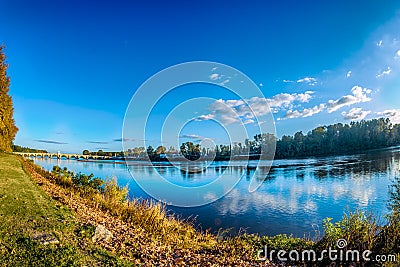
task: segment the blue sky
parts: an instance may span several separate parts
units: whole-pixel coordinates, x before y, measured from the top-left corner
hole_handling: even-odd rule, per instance
[[[305,132],[319,125],[386,116],[394,122],[400,122],[399,88],[400,80],[400,1],[180,1],[165,2],[145,1],[98,1],[82,3],[75,1],[2,1],[0,12],[0,43],[5,45],[11,79],[11,94],[14,100],[16,124],[20,129],[15,140],[16,144],[55,151],[78,152],[86,148],[92,150],[121,150],[122,126],[126,109],[137,88],[151,76],[167,67],[184,62],[200,60],[218,62],[234,67],[244,73],[257,84],[265,97],[264,102],[259,99],[248,100],[252,107],[259,108],[266,101],[271,107],[278,136],[301,130]],[[208,95],[216,100],[192,106],[194,116],[203,118],[201,125],[188,125],[179,132],[180,140],[195,140],[206,136],[218,142],[227,142],[225,131],[207,118],[216,119],[226,125],[234,125],[235,119],[229,109],[239,110],[241,104],[235,96],[222,90]],[[188,85],[188,89],[171,96],[157,106],[153,117],[162,121],[176,103],[212,92],[206,85]],[[209,80],[234,83],[217,70],[210,69]],[[159,133],[150,127],[148,144],[158,145]],[[250,121],[246,126],[251,135],[256,128]],[[242,113],[242,119],[251,117]],[[131,146],[141,143],[132,141]]]

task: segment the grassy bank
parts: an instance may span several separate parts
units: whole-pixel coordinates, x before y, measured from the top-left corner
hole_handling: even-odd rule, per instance
[[[250,244],[233,238],[222,240],[216,236],[196,231],[188,221],[179,220],[168,214],[162,206],[144,201],[125,201],[126,191],[112,180],[101,186],[92,176],[72,174],[66,170],[57,170],[53,173],[47,172],[30,162],[9,154],[0,154],[0,175],[1,179],[0,194],[0,212],[1,216],[0,233],[0,266],[7,266],[187,266],[274,266],[258,262],[255,258],[255,248]],[[100,224],[111,231],[112,237],[108,240],[93,240],[96,229]],[[53,235],[59,242],[54,244],[43,244],[36,237],[43,234]]]
[[[257,251],[267,246],[269,251],[283,249],[287,251],[312,249],[321,251],[330,247],[335,248],[337,239],[343,238],[348,241],[347,249],[370,250],[377,254],[399,254],[400,226],[398,213],[400,190],[400,182],[392,188],[392,215],[388,218],[389,224],[382,226],[377,224],[373,216],[367,216],[361,212],[347,213],[341,222],[333,222],[328,218],[324,224],[325,235],[319,240],[310,240],[281,235],[271,237],[243,234],[232,237],[223,237],[197,231],[190,221],[177,219],[159,204],[136,200],[126,201],[127,189],[119,187],[115,180],[103,181],[90,175],[78,174],[56,167],[50,173],[28,161],[6,154],[0,154],[0,219],[0,263],[5,266],[27,265],[60,266],[64,265],[113,266],[269,266],[284,265],[274,254],[273,262],[257,260]],[[100,224],[112,232],[112,238],[101,240],[93,240],[96,230]],[[44,233],[51,234],[58,240],[58,244],[42,245],[36,236]],[[396,266],[397,263],[383,263],[369,262],[369,266],[375,265]],[[325,266],[331,262],[325,257],[322,262],[312,263],[317,266]],[[288,263],[292,266],[304,265],[301,260]]]
[[[0,266],[60,266],[83,265],[98,266],[112,264],[124,264],[123,260],[102,248],[95,246],[88,246],[84,248],[80,247],[82,227],[68,207],[50,198],[34,181],[24,170],[21,162],[16,156],[0,153]],[[46,240],[55,243],[43,245]]]

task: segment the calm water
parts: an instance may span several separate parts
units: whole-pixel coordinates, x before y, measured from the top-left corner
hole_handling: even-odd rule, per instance
[[[236,231],[243,227],[247,232],[272,235],[281,233],[315,237],[315,231],[320,230],[324,218],[331,217],[335,220],[339,220],[345,211],[359,209],[370,211],[381,216],[387,213],[386,203],[388,199],[388,187],[392,182],[393,177],[398,173],[400,164],[400,148],[372,151],[361,155],[293,160],[275,160],[271,171],[258,190],[253,193],[248,193],[249,178],[245,170],[246,162],[235,162],[233,167],[224,168],[228,162],[219,162],[211,165],[204,172],[192,174],[183,173],[174,167],[167,166],[153,167],[139,165],[131,169],[134,176],[149,180],[156,171],[182,185],[200,185],[212,180],[224,171],[234,176],[242,177],[236,187],[224,197],[208,205],[192,208],[180,208],[169,206],[172,211],[185,217],[192,215],[197,217],[196,223],[200,228],[213,230],[231,228]],[[116,176],[120,185],[129,186],[131,196],[149,198],[134,181],[125,164],[119,164],[50,159],[35,159],[36,163],[50,170],[55,164],[77,172],[92,173],[101,178]]]

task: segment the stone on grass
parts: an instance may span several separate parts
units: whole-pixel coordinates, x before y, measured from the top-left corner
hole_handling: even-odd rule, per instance
[[[102,225],[98,225],[95,230],[95,234],[93,235],[92,240],[94,242],[102,241],[109,242],[113,238],[113,234],[107,229]]]
[[[32,234],[32,239],[37,242],[43,245],[54,244],[58,244],[59,242],[59,241],[53,234],[49,233],[38,233],[33,235]]]

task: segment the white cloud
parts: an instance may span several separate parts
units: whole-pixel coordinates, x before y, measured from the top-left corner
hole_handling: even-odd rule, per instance
[[[263,83],[259,83],[259,86],[262,87],[263,87]]]
[[[256,122],[252,119],[248,119],[244,121],[243,120],[243,124],[250,124]]]
[[[364,110],[361,108],[353,108],[348,112],[343,112],[341,113],[344,118],[344,119],[349,120],[360,120],[364,119],[367,115],[371,113],[371,111],[365,110]]]
[[[354,86],[351,90],[351,91],[353,95],[346,95],[336,100],[329,100],[328,103],[328,112],[331,113],[345,106],[347,106],[363,102],[367,102],[373,100],[367,96],[371,93],[371,89],[363,88],[359,86]]]
[[[310,91],[306,91],[305,93],[296,93],[290,94],[284,93],[278,94],[272,97],[273,98],[266,99],[270,107],[274,108],[275,107],[282,108],[286,107],[290,107],[293,103],[294,102],[303,102],[301,103],[307,102],[311,99],[314,92]]]
[[[400,49],[398,51],[397,49],[396,55],[395,53],[394,59],[399,59],[400,57]]]
[[[381,78],[383,76],[389,75],[391,72],[392,71],[390,67],[387,67],[387,69],[381,72],[376,75],[376,78]]]
[[[204,137],[199,135],[193,134],[187,134],[179,136],[180,138],[193,139],[199,140],[204,139]]]
[[[390,110],[386,110],[382,112],[377,112],[376,114],[380,116],[389,118],[392,123],[396,124],[400,124],[400,109],[392,109]]]
[[[222,87],[223,86],[227,83],[231,81],[229,79],[225,79],[223,82],[219,83]]]
[[[283,82],[286,83],[293,83],[295,81],[289,80],[284,79]]]
[[[297,83],[307,83],[309,85],[313,86],[317,84],[317,79],[312,77],[307,77],[297,80]]]
[[[325,109],[325,104],[319,104],[321,105],[317,105],[312,108],[306,108],[300,111],[296,110],[292,111],[293,110],[288,110],[285,115],[284,118],[287,119],[303,117],[309,117],[319,113]]]
[[[200,121],[209,120],[213,119],[215,116],[215,114],[208,114],[206,115],[202,115],[196,118],[196,121]]]
[[[227,125],[233,123],[242,121],[244,124],[255,123],[254,118],[264,116],[270,112],[270,108],[275,112],[276,112],[283,108],[291,108],[295,102],[305,103],[311,99],[314,92],[310,91],[306,91],[305,93],[298,93],[288,94],[286,93],[278,94],[270,98],[253,97],[249,99],[241,100],[224,100],[220,99],[213,102],[209,107],[212,113],[200,116],[195,120],[201,121],[219,118],[223,124]]]
[[[353,71],[348,71],[346,74],[346,78],[349,78],[351,76],[352,72]]]
[[[210,75],[209,78],[214,81],[218,79],[219,79],[219,74],[215,73],[214,73]]]

